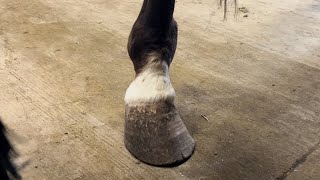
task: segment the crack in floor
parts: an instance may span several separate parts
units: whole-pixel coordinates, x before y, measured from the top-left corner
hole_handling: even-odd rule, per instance
[[[308,152],[303,155],[295,161],[287,171],[283,172],[280,176],[275,179],[278,180],[285,180],[288,176],[289,175],[297,168],[304,163],[313,152],[320,148],[320,141],[317,143],[312,147],[308,150]]]

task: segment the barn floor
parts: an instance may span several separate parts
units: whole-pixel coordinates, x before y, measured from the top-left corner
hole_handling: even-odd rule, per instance
[[[128,153],[123,144],[124,110],[123,100],[126,89],[134,77],[133,68],[126,51],[126,41],[132,25],[140,9],[142,0],[27,0],[0,0],[0,115],[8,129],[12,142],[20,155],[15,161],[23,178],[28,180],[51,179],[217,179],[225,180],[242,179],[262,180],[277,179],[299,180],[320,178],[320,0],[241,0],[238,20],[234,20],[231,11],[227,22],[222,21],[222,12],[218,8],[215,0],[177,0],[175,16],[179,24],[179,43],[174,62],[171,68],[171,76],[177,95],[177,106],[187,127],[197,143],[197,148],[192,158],[183,165],[173,168],[162,168],[152,167],[139,162]]]

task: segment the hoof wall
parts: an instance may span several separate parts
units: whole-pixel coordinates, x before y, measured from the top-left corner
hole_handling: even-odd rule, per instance
[[[148,164],[158,166],[176,166],[183,163],[191,157],[195,147],[195,143],[178,114],[174,106],[165,102],[160,103],[139,105],[137,106],[126,106],[125,140],[126,147],[132,155],[141,161]]]

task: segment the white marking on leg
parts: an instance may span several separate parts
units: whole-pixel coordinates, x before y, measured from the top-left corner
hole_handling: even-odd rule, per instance
[[[157,61],[155,57],[151,57],[149,62],[144,69],[136,78],[130,85],[126,92],[125,99],[125,103],[131,105],[138,105],[142,103],[151,102],[156,102],[160,100],[165,100],[169,102],[173,103],[175,96],[175,92],[171,84],[169,73],[169,69],[167,63],[163,61]]]

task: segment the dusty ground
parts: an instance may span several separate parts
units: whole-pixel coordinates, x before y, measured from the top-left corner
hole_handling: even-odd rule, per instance
[[[178,49],[171,71],[172,80],[177,94],[177,105],[184,121],[198,144],[194,155],[187,163],[175,168],[157,168],[142,164],[130,156],[123,144],[124,106],[123,98],[126,89],[133,78],[133,68],[126,51],[126,41],[131,27],[138,13],[142,0],[0,0],[0,115],[10,130],[11,138],[21,156],[16,160],[24,179],[170,179],[262,179],[320,179],[320,0],[241,0],[239,5],[248,8],[247,18],[241,11],[236,22],[230,13],[228,22],[222,22],[222,14],[214,0],[177,0],[175,16],[179,24],[180,32]],[[208,121],[201,116],[208,116]]]

